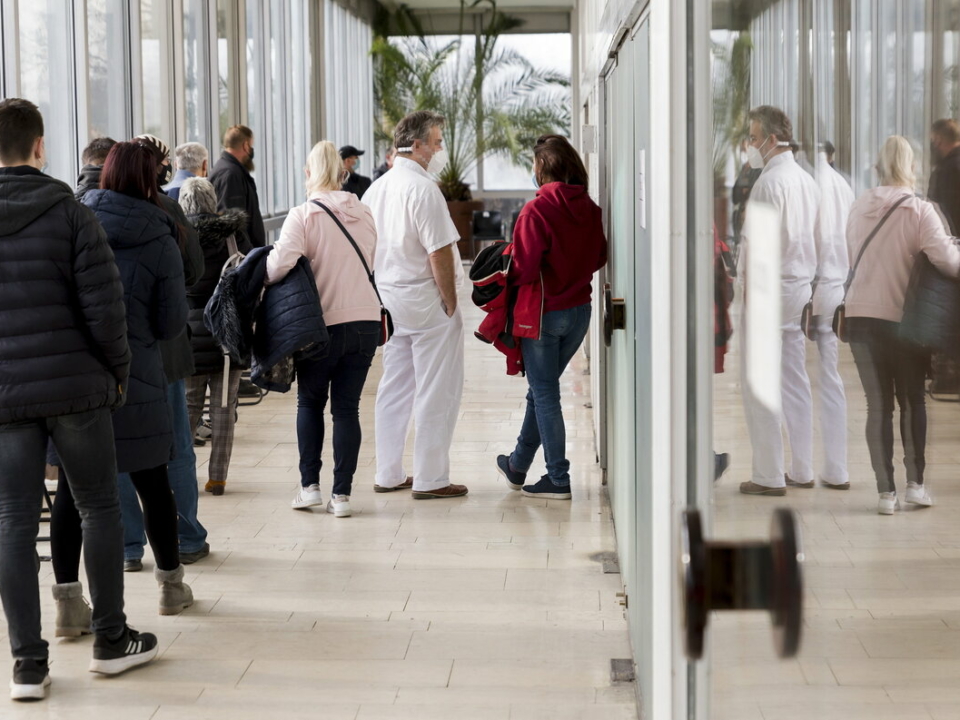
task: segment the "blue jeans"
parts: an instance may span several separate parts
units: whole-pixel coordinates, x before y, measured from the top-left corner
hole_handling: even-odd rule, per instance
[[[560,377],[581,344],[589,327],[591,308],[588,303],[574,308],[545,313],[542,318],[540,339],[522,339],[522,356],[529,385],[526,412],[516,447],[510,458],[510,465],[514,470],[525,473],[530,469],[539,446],[543,446],[548,478],[557,487],[570,486],[569,463],[566,457],[566,434],[560,399]]]
[[[48,643],[42,639],[36,546],[44,486],[44,469],[48,439],[53,440],[82,520],[83,549],[93,608],[93,630],[99,635],[116,637],[124,630],[126,620],[123,610],[122,533],[117,493],[114,436],[110,410],[104,408],[71,415],[0,425],[0,597],[7,620],[13,657],[45,660],[48,656]]]
[[[167,466],[168,480],[177,505],[180,553],[191,553],[199,551],[206,541],[207,532],[198,519],[198,486],[196,470],[196,457],[193,444],[194,432],[190,427],[185,394],[185,380],[179,380],[168,385],[168,401],[173,418],[174,445],[174,458]],[[146,540],[143,516],[137,493],[127,472],[119,475],[119,484],[124,533],[124,559],[142,559]]]
[[[301,485],[305,487],[318,483],[322,465],[321,456],[324,439],[324,410],[329,397],[333,424],[333,446],[334,466],[332,495],[350,495],[362,439],[359,412],[360,397],[376,350],[380,327],[379,322],[357,321],[329,326],[330,342],[327,356],[297,361],[296,365],[298,386],[297,430],[300,458]]]

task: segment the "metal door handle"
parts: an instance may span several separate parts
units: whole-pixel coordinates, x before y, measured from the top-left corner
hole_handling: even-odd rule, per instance
[[[609,348],[612,344],[613,330],[624,330],[626,325],[625,301],[621,298],[612,298],[612,291],[610,283],[604,284],[603,317],[603,333],[605,345]]]
[[[684,608],[684,633],[687,657],[694,660],[702,657],[710,611],[769,610],[772,617],[775,649],[781,658],[794,657],[798,652],[801,638],[803,585],[801,568],[802,554],[796,517],[792,510],[780,508],[772,515],[771,542],[710,542],[703,539],[701,520],[699,510],[691,509],[683,512],[681,562],[682,593]]]

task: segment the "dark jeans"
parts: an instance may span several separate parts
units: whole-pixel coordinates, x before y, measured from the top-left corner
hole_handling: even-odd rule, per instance
[[[42,639],[36,546],[44,484],[44,472],[48,439],[52,439],[60,459],[70,478],[70,486],[76,499],[93,609],[93,630],[99,635],[116,637],[124,630],[126,620],[123,609],[122,533],[116,478],[116,464],[113,427],[109,410],[103,409],[41,420],[0,425],[0,596],[8,623],[12,653],[15,658],[47,659],[49,645]]]
[[[334,477],[332,495],[350,495],[361,443],[361,428],[359,418],[360,397],[376,350],[380,326],[376,321],[356,321],[329,326],[330,342],[326,357],[298,361],[296,365],[298,386],[297,428],[300,458],[301,483],[304,487],[318,483],[322,465],[321,456],[324,438],[324,410],[329,396],[333,423]]]
[[[143,505],[143,517],[147,537],[155,556],[157,567],[163,570],[173,570],[180,566],[177,527],[177,509],[167,476],[167,469],[165,465],[153,469],[131,472],[129,476]],[[70,493],[64,478],[64,473],[73,485],[68,469],[64,468],[65,472],[61,473],[51,524],[51,541],[54,572],[58,584],[77,581],[79,573],[80,547],[77,542],[80,517],[74,504],[74,496]],[[85,566],[89,577],[90,569],[89,555]]]
[[[510,466],[516,471],[527,472],[532,464],[538,448],[543,446],[548,478],[555,486],[566,487],[570,485],[569,462],[566,457],[566,442],[565,427],[560,400],[560,377],[581,344],[589,327],[591,308],[589,303],[570,309],[545,313],[542,319],[540,340],[522,339],[523,361],[529,385],[526,412],[516,447],[510,458]]]
[[[182,553],[198,552],[206,543],[207,531],[198,519],[198,487],[196,467],[196,457],[193,445],[195,428],[191,428],[186,400],[184,379],[168,384],[168,400],[173,420],[174,446],[174,457],[167,466],[168,480],[174,496],[179,517],[179,540]],[[145,541],[144,518],[136,492],[128,474],[124,473],[119,476],[119,485],[124,533],[124,559],[142,559]]]
[[[930,360],[928,353],[900,340],[898,323],[869,318],[850,318],[848,322],[851,348],[867,399],[866,438],[879,492],[895,492],[893,457],[894,448],[893,415],[895,398],[900,410],[900,430],[904,452],[904,462],[908,481],[922,484],[925,467],[925,450],[927,427],[925,400],[925,380]]]

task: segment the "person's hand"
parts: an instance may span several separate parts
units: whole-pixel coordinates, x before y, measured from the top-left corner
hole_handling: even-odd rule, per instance
[[[442,307],[444,311],[448,318],[452,318],[456,312],[457,306],[455,303],[452,307],[447,307],[446,303],[442,303]]]

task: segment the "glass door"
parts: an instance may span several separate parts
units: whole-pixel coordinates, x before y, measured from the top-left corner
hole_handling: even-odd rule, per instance
[[[707,626],[704,659],[711,678],[694,686],[695,701],[715,719],[784,720],[815,718],[945,718],[960,714],[960,696],[943,688],[954,685],[957,653],[953,625],[957,594],[955,536],[960,382],[955,355],[944,345],[920,345],[899,324],[915,254],[907,251],[892,267],[895,243],[947,243],[932,230],[920,239],[916,223],[889,239],[883,257],[860,267],[848,298],[849,342],[839,341],[831,325],[853,257],[897,197],[907,196],[901,218],[926,212],[932,167],[948,168],[960,140],[960,126],[949,123],[931,138],[934,121],[958,117],[960,0],[773,0],[715,0],[710,26],[690,42],[711,48],[708,78],[700,78],[713,113],[696,114],[697,133],[710,133],[713,153],[699,157],[697,173],[712,178],[709,224],[716,234],[698,250],[714,259],[714,282],[689,293],[712,293],[715,342],[701,345],[700,361],[714,367],[712,424],[716,474],[699,478],[701,523],[686,535],[705,542],[684,556],[705,563],[698,615]],[[940,195],[945,212],[960,198]],[[808,338],[802,321],[811,300]]]

